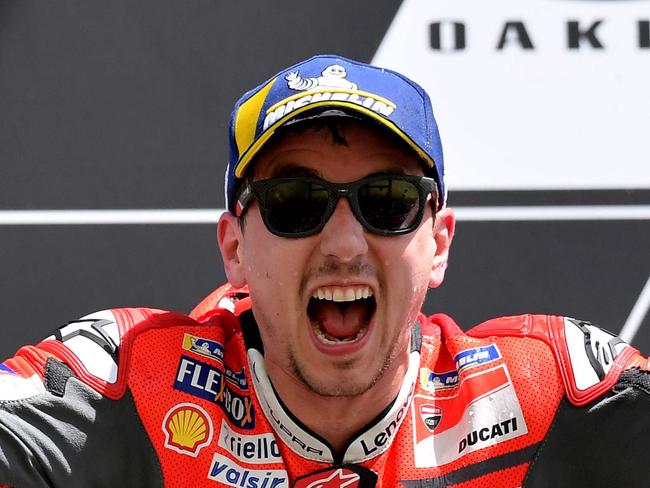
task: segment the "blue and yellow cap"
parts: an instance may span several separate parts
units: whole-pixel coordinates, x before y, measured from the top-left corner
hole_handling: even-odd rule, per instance
[[[255,156],[278,128],[312,111],[334,109],[365,119],[374,120],[405,141],[422,159],[437,183],[440,197],[438,205],[441,209],[446,203],[443,154],[438,128],[433,113],[429,97],[422,87],[399,73],[334,55],[319,55],[291,66],[242,96],[236,103],[230,120],[229,131],[230,156],[226,172],[225,191],[228,210],[234,214],[238,186]]]

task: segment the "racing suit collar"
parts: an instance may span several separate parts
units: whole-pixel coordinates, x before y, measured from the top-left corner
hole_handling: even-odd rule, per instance
[[[377,457],[389,449],[410,406],[418,378],[420,362],[421,332],[419,320],[413,327],[411,337],[411,349],[408,368],[397,396],[386,409],[351,439],[342,453],[336,453],[326,440],[311,431],[285,407],[272,385],[264,364],[263,347],[259,333],[251,312],[241,316],[251,375],[256,395],[267,419],[278,436],[291,449],[300,456],[311,460],[330,464],[351,463],[359,463]],[[381,438],[381,444],[376,440]]]

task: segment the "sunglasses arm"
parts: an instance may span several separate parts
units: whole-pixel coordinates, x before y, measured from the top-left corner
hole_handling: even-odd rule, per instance
[[[235,207],[235,216],[240,217],[242,215],[249,204],[254,197],[250,186],[246,185],[237,199]]]

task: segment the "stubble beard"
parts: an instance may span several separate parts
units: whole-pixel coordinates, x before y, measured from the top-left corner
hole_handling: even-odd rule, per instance
[[[398,354],[398,350],[397,341],[393,341],[391,347],[386,354],[381,365],[370,379],[351,379],[333,378],[329,381],[315,378],[314,375],[310,374],[308,366],[299,362],[291,347],[288,352],[289,365],[294,376],[308,389],[312,392],[320,396],[327,397],[354,397],[362,395],[374,387],[390,368],[395,361]],[[355,360],[337,364],[337,369],[343,374],[355,366]]]
[[[368,379],[361,379],[345,378],[346,372],[354,368],[356,364],[354,360],[338,363],[336,367],[343,377],[333,378],[329,381],[317,378],[315,374],[310,373],[310,369],[306,359],[301,363],[290,345],[288,351],[289,366],[294,376],[310,391],[324,397],[353,397],[362,395],[376,385],[393,363],[397,355],[396,341],[393,341],[380,366],[372,377]],[[360,260],[352,263],[342,264],[332,259],[321,263],[318,267],[309,270],[302,279],[299,288],[301,297],[303,296],[309,282],[321,276],[350,278],[376,275],[374,268],[369,264]],[[380,281],[379,286],[383,286]]]

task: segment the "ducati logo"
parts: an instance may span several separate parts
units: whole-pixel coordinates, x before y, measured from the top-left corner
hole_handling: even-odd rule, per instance
[[[424,423],[429,430],[429,431],[433,432],[440,422],[442,416],[442,412],[441,408],[435,405],[429,404],[424,404],[420,406],[420,415]]]

